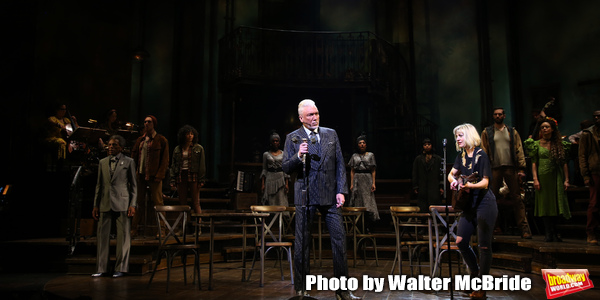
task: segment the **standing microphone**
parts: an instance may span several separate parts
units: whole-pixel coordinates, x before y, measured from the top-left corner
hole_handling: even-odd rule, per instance
[[[306,154],[303,154],[302,157],[302,163],[305,164],[306,156]],[[307,138],[302,138],[302,142],[305,143],[307,143],[308,139],[307,141]]]
[[[447,143],[447,139],[445,137],[442,142],[444,148],[445,146],[446,148]]]

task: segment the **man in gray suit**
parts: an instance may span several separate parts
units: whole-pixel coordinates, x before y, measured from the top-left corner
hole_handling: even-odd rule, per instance
[[[300,102],[298,106],[299,118],[303,126],[289,134],[286,139],[282,169],[288,174],[297,173],[297,179],[295,185],[294,202],[296,209],[295,249],[294,254],[295,278],[294,285],[298,296],[307,296],[305,283],[306,275],[310,274],[310,257],[309,253],[310,233],[312,222],[318,210],[322,215],[330,234],[333,257],[334,276],[338,278],[348,275],[346,247],[346,240],[341,209],[345,201],[345,196],[348,192],[346,182],[346,168],[336,130],[324,127],[319,127],[319,112],[314,101],[307,99]],[[348,291],[337,290],[336,299],[360,299]]]
[[[133,159],[125,156],[121,152],[126,140],[122,136],[112,135],[108,143],[108,156],[100,161],[92,215],[95,220],[99,220],[97,232],[97,272],[91,275],[95,277],[103,276],[108,272],[109,246],[112,220],[116,218],[117,232],[116,264],[114,278],[123,276],[128,270],[128,266],[130,250],[130,236],[131,218],[135,213],[137,188],[135,163]]]

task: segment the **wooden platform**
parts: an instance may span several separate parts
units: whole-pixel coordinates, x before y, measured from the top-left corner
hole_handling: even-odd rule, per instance
[[[294,296],[294,289],[285,270],[286,279],[282,281],[279,275],[279,269],[267,264],[264,287],[258,287],[258,277],[254,273],[250,281],[242,282],[239,270],[218,270],[215,275],[215,285],[213,290],[207,290],[208,269],[201,269],[202,291],[191,284],[191,273],[187,286],[183,284],[182,268],[172,270],[169,293],[165,293],[166,271],[158,272],[151,287],[147,288],[149,276],[127,276],[115,279],[109,277],[93,278],[88,275],[53,275],[47,278],[31,277],[15,275],[9,277],[0,275],[0,298],[10,292],[14,295],[27,293],[31,295],[36,292],[40,294],[39,299],[126,299],[130,300],[143,299],[204,299],[208,300],[219,299],[289,299]],[[531,278],[533,284],[531,291],[492,291],[487,294],[488,299],[546,299],[545,283],[539,274],[525,274],[503,269],[492,269],[492,275],[499,277],[505,275],[512,276],[519,275]],[[446,291],[438,292],[404,291],[390,291],[387,284],[382,292],[369,291],[359,288],[354,294],[370,300],[398,299],[450,299],[450,293]],[[350,268],[349,273],[351,277],[360,278],[364,275],[386,279],[391,266],[391,261],[380,262],[380,267],[375,266],[374,261],[369,261],[367,265],[360,265],[355,268]],[[600,289],[591,289],[563,297],[560,299],[597,299],[600,295]],[[327,260],[323,267],[314,267],[311,271],[315,274],[320,274],[328,278],[332,276],[331,260]],[[308,292],[317,299],[334,300],[334,291],[313,291]],[[453,299],[469,299],[467,293],[454,291]],[[47,280],[30,287],[15,284],[34,280],[38,281]],[[236,263],[219,263],[216,267],[233,267]]]
[[[2,261],[0,276],[0,297],[6,295],[42,293],[46,299],[83,299],[87,297],[94,299],[152,299],[165,296],[166,271],[159,271],[151,288],[146,289],[152,257],[146,250],[154,249],[157,242],[153,237],[133,239],[132,243],[131,274],[123,278],[93,278],[89,276],[94,270],[95,262],[95,238],[82,240],[77,246],[77,255],[67,256],[68,244],[64,238],[28,240],[2,242],[0,246]],[[534,283],[532,291],[493,291],[488,293],[488,299],[545,299],[545,285],[539,273],[542,268],[584,268],[590,271],[592,281],[600,282],[600,269],[596,267],[600,257],[600,246],[586,246],[585,241],[578,239],[567,239],[562,243],[543,243],[543,236],[535,236],[531,241],[515,236],[496,236],[494,242],[494,255],[492,275],[499,276],[506,274],[510,276],[518,274],[532,279]],[[199,291],[190,284],[183,286],[182,267],[176,267],[171,278],[169,298],[178,299],[197,297],[204,299],[287,299],[293,296],[294,290],[289,280],[289,272],[284,268],[285,281],[280,281],[279,268],[274,267],[275,260],[267,259],[265,275],[266,282],[263,288],[258,287],[258,277],[254,274],[249,282],[241,282],[241,270],[224,270],[219,267],[239,266],[239,260],[231,259],[227,263],[224,254],[237,254],[225,245],[242,237],[235,234],[219,234],[217,238],[220,242],[221,249],[216,257],[215,290],[207,291],[207,255],[201,255],[203,290]],[[356,268],[352,267],[352,253],[348,252],[350,275],[360,279],[361,284],[363,275],[386,278],[390,271],[392,260],[381,255],[377,267],[371,254],[365,263],[360,258]],[[390,291],[386,284],[386,289],[380,293],[359,289],[355,294],[371,299],[411,298],[416,299],[449,299],[449,293]],[[323,266],[313,265],[312,273],[330,277],[332,271],[331,252],[324,251]],[[562,299],[592,299],[600,296],[600,289],[596,288],[567,296]],[[380,251],[389,246],[384,240],[391,240],[391,233],[378,233]],[[310,294],[319,299],[334,299],[332,291],[314,291]],[[466,293],[454,292],[454,299],[467,299]],[[201,243],[207,243],[207,237],[201,236]],[[427,275],[429,271],[426,266],[422,271]],[[444,267],[442,271],[447,272],[448,267]],[[405,262],[404,269],[409,270]],[[16,254],[26,255],[21,257]]]
[[[534,236],[532,240],[522,239],[518,236],[495,236],[493,244],[493,266],[496,267],[510,269],[528,273],[541,274],[542,269],[559,269],[579,268],[582,266],[589,271],[592,278],[600,279],[600,246],[595,246],[587,244],[585,240],[579,239],[563,238],[563,242],[543,242],[544,236]]]

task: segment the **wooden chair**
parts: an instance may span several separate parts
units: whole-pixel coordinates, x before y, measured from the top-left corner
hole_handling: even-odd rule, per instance
[[[184,273],[184,284],[187,284],[187,275],[186,271],[187,255],[191,252],[194,256],[194,284],[197,276],[198,280],[198,289],[201,289],[200,280],[200,266],[199,253],[200,247],[195,240],[193,244],[186,241],[187,234],[186,231],[186,225],[189,218],[191,210],[190,206],[184,205],[176,205],[170,206],[165,205],[161,206],[154,206],[158,225],[163,221],[165,225],[165,235],[159,230],[159,244],[157,252],[156,261],[147,287],[149,288],[152,282],[163,256],[165,256],[167,261],[167,279],[166,290],[168,293],[170,277],[170,270],[175,256],[180,255]],[[181,231],[181,236],[176,235]]]
[[[435,254],[434,255],[434,266],[431,272],[431,277],[436,276],[439,272],[441,275],[441,267],[442,263],[441,259],[443,254],[447,252],[457,252],[462,262],[462,256],[456,242],[458,223],[459,218],[461,217],[461,213],[453,208],[452,206],[442,206],[430,206],[429,208],[431,213],[432,227],[432,243]],[[456,264],[460,267],[460,261]],[[446,212],[448,216],[448,221],[446,218]]]
[[[342,213],[344,217],[344,222],[346,229],[346,233],[353,237],[354,249],[354,267],[356,267],[356,263],[357,249],[363,241],[363,260],[366,265],[366,242],[371,241],[374,249],[376,262],[376,266],[378,266],[378,257],[376,239],[374,235],[366,233],[365,228],[365,212],[367,211],[366,207],[342,207]]]
[[[394,274],[396,263],[398,263],[398,270],[400,275],[402,275],[402,248],[406,247],[408,251],[409,265],[411,272],[411,276],[413,276],[414,266],[418,267],[420,275],[422,266],[420,259],[420,255],[423,248],[430,246],[429,240],[423,240],[418,231],[419,228],[429,228],[428,222],[429,216],[429,212],[421,213],[419,206],[391,206],[390,210],[394,226],[396,237],[396,251],[391,271],[391,274]],[[417,260],[416,264],[412,261],[416,258]],[[429,267],[431,268],[431,254]],[[404,237],[406,234],[408,237]],[[422,222],[424,220],[427,222]]]
[[[292,246],[292,242],[283,241],[283,231],[284,229],[283,214],[286,210],[285,206],[251,205],[252,212],[259,213],[268,213],[271,215],[269,223],[265,221],[264,234],[265,240],[260,241],[260,234],[257,232],[255,240],[255,253],[254,251],[252,266],[248,275],[247,280],[249,280],[255,265],[256,259],[256,254],[260,255],[261,245],[263,242],[266,249],[264,255],[265,257],[270,250],[276,248],[277,250],[277,261],[279,262],[281,275],[281,280],[284,280],[283,270],[281,260],[281,249],[285,250],[289,262],[291,283],[294,284],[293,275],[292,252],[291,250]]]

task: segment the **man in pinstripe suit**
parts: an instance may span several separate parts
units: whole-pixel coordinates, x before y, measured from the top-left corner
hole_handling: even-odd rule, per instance
[[[319,127],[319,112],[314,101],[307,99],[300,102],[298,106],[299,118],[303,126],[287,136],[284,150],[283,169],[288,174],[297,173],[297,179],[295,183],[294,203],[296,208],[296,218],[294,262],[295,270],[295,290],[299,296],[307,296],[305,283],[306,275],[310,274],[310,260],[309,249],[311,225],[317,210],[321,213],[330,233],[333,258],[334,276],[338,278],[343,276],[348,277],[348,272],[346,248],[346,238],[341,210],[347,193],[345,165],[337,133],[332,129],[324,127]],[[337,290],[336,299],[360,299],[348,291]]]

